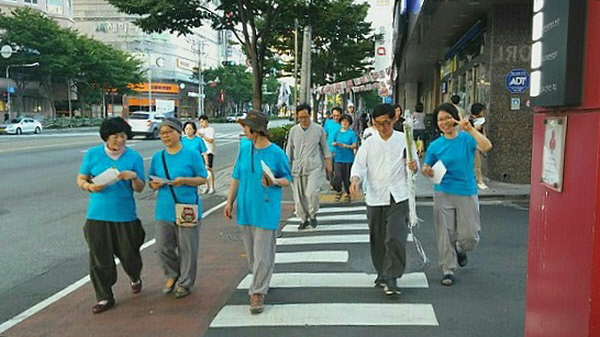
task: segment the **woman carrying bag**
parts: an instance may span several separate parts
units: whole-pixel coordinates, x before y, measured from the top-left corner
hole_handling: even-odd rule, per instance
[[[159,191],[155,208],[157,253],[166,279],[162,292],[168,294],[175,290],[175,298],[183,298],[190,294],[190,290],[195,284],[199,243],[200,220],[202,216],[202,205],[197,193],[197,187],[206,182],[207,172],[203,160],[198,152],[188,148],[184,148],[181,143],[182,125],[180,121],[172,117],[166,117],[159,127],[161,141],[165,146],[165,150],[160,150],[153,155],[149,171],[151,189]]]

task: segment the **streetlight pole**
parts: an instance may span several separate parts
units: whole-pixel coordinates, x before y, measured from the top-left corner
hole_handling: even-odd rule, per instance
[[[197,53],[198,60],[197,64],[198,68],[198,117],[205,114],[204,100],[205,96],[204,89],[205,84],[202,69],[202,65],[201,58],[203,54],[204,44],[204,40],[199,40],[197,49],[198,55]]]
[[[6,72],[5,76],[7,80],[7,101],[8,109],[7,108],[9,120],[10,119],[12,118],[11,113],[11,99],[9,71],[12,66],[27,68],[30,67],[36,67],[40,65],[38,61],[33,63],[28,64],[12,65],[8,65],[6,68]]]

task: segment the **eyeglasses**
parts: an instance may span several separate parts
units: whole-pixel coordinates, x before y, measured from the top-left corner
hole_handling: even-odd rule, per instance
[[[393,123],[390,121],[378,122],[374,121],[373,124],[374,125],[378,127],[384,127],[384,126],[386,127],[391,125]]]

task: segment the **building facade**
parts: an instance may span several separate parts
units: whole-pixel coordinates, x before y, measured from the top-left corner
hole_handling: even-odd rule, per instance
[[[418,101],[424,103],[426,112],[431,113],[437,104],[450,101],[451,95],[459,95],[461,99],[460,105],[468,112],[473,103],[483,103],[486,108],[486,134],[495,146],[486,159],[486,176],[493,180],[516,183],[529,183],[530,179],[533,110],[529,107],[529,83],[531,44],[531,22],[532,0],[467,0],[445,1],[423,0],[397,0],[394,11],[394,35],[392,80],[394,84],[394,100],[411,111]]]
[[[140,110],[144,111],[160,109],[160,105],[166,101],[174,102],[175,112],[180,116],[197,116],[199,108],[198,98],[202,90],[198,85],[199,81],[191,77],[195,68],[205,69],[220,67],[223,61],[231,60],[233,55],[229,32],[217,31],[207,26],[195,29],[193,35],[179,36],[167,32],[147,34],[132,23],[134,17],[120,12],[113,6],[103,0],[74,0],[74,15],[75,27],[79,31],[116,48],[131,53],[144,62],[147,69],[147,81],[136,88],[137,94],[121,97],[116,97],[116,101],[110,102],[109,113],[116,115],[126,115],[131,112]],[[216,9],[216,3],[210,2],[206,5]]]

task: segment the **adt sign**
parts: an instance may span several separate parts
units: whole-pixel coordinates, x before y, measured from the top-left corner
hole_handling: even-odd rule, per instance
[[[529,88],[530,84],[530,75],[526,70],[522,69],[512,69],[506,76],[506,86],[508,90],[512,93],[523,93]]]

